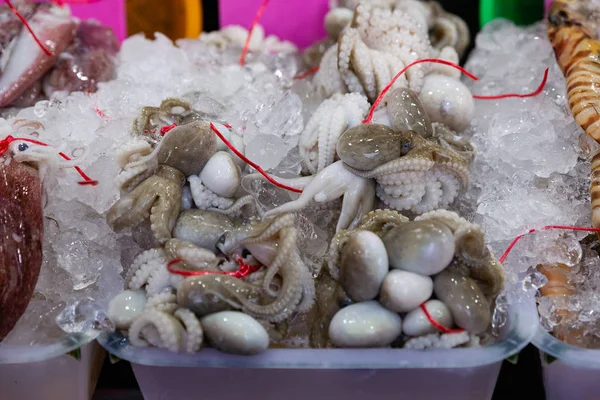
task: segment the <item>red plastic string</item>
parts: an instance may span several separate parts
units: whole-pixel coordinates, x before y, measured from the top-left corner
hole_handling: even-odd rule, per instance
[[[162,136],[163,136],[170,131],[176,127],[178,126],[176,125],[178,124],[174,123],[171,125],[162,127],[160,130],[161,137]]]
[[[600,228],[592,228],[571,226],[549,225],[551,226],[546,226],[540,229],[531,229],[527,232],[517,236],[509,245],[507,249],[501,257],[498,262],[503,263],[519,240],[525,236],[534,232],[550,230],[554,229],[567,230],[577,231],[596,232],[600,232]]]
[[[9,135],[4,139],[0,141],[0,155],[4,154],[8,149],[9,145],[13,142],[19,140],[35,144],[46,147],[48,146],[47,144],[37,140],[25,138],[15,138]],[[85,181],[78,182],[78,184],[83,185],[88,185],[95,186],[100,182],[93,180],[83,172],[83,170],[78,166],[74,166],[74,168],[80,175]],[[71,161],[71,158],[65,154],[60,151],[58,154],[67,161]]]
[[[269,0],[263,0],[263,1],[255,16],[251,26],[248,32],[248,36],[247,36],[245,44],[243,48],[239,63],[242,67],[244,65],[246,56],[248,52],[250,42],[253,30],[258,23],[265,9],[269,2]]]
[[[280,183],[275,180],[266,172],[258,165],[247,158],[232,145],[218,130],[213,123],[210,123],[210,126],[213,131],[225,144],[229,148],[240,158],[255,169],[262,175],[270,182],[274,185],[283,189],[297,193],[302,193],[302,190]]]
[[[293,80],[300,80],[305,78],[317,72],[321,68],[318,66],[316,66],[294,77]]]
[[[42,43],[33,31],[31,27],[27,21],[18,11],[11,3],[9,0],[4,0],[7,5],[10,9],[21,21],[25,26],[32,36],[34,40],[39,46],[42,50],[47,56],[51,56],[52,54]]]
[[[374,103],[367,117],[362,123],[367,124],[371,122],[375,111],[383,99],[385,95],[393,85],[397,79],[401,76],[411,67],[418,64],[428,62],[441,64],[453,67],[459,70],[464,74],[474,80],[480,80],[476,76],[457,64],[445,60],[429,58],[427,59],[422,59],[411,63],[401,70],[382,91]],[[525,98],[537,96],[542,92],[547,82],[549,70],[548,68],[544,71],[544,76],[540,85],[534,92],[525,94],[507,94],[487,96],[479,95],[473,95],[473,99],[486,100],[495,100],[509,98]]]
[[[432,325],[433,326],[440,331],[444,333],[461,333],[465,331],[462,329],[450,329],[437,322],[430,314],[427,309],[424,302],[420,306],[420,307],[423,311],[426,317]]]
[[[167,265],[168,272],[175,274],[185,276],[197,276],[213,274],[226,275],[241,279],[249,275],[254,272],[258,271],[262,267],[259,265],[252,265],[244,263],[241,257],[236,257],[236,261],[239,267],[237,271],[232,272],[220,271],[198,271],[182,270],[174,269],[173,266],[183,261],[180,257],[170,261]]]
[[[525,98],[534,97],[540,94],[543,90],[547,82],[549,72],[549,68],[546,68],[542,82],[534,92],[526,94],[510,94],[486,96],[477,95],[473,95],[473,98],[483,100],[496,100],[508,98]]]
[[[422,63],[436,63],[450,66],[457,69],[474,80],[478,80],[478,78],[474,75],[460,66],[454,63],[444,60],[432,58],[425,59],[421,59],[411,63],[406,66],[398,73],[394,77],[391,81],[381,92],[374,103],[367,117],[362,123],[367,124],[371,122],[376,108],[378,107],[382,100],[385,95],[393,85],[399,77],[403,75],[408,69],[415,65]]]

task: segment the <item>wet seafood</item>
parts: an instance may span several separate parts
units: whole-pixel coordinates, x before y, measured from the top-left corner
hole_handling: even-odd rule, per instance
[[[27,20],[33,31],[46,48],[46,52],[36,43],[32,35],[4,4],[0,6],[0,13],[7,15],[2,37],[0,41],[2,56],[0,83],[0,107],[27,107],[57,91],[96,91],[97,83],[113,79],[116,54],[119,48],[118,41],[110,29],[94,22],[80,22],[73,19],[68,8],[52,4],[32,5],[18,3],[17,8]]]
[[[599,63],[596,56],[600,48],[596,27],[591,20],[587,18],[594,6],[586,1],[558,0],[553,2],[548,18],[548,35],[554,49],[558,63],[561,68],[566,79],[567,95],[569,99],[569,105],[576,121],[596,142],[600,142],[600,115],[597,111],[600,107],[600,97],[597,92],[597,85],[600,84]],[[594,227],[600,227],[600,151],[591,155],[592,160],[591,185],[590,189],[592,201],[592,220]]]
[[[351,250],[355,239],[366,233],[372,233],[383,238],[386,248],[377,250],[385,253],[390,261],[389,267],[400,268],[389,271],[383,280],[379,294],[379,302],[388,309],[395,312],[409,312],[402,325],[409,323],[404,331],[407,336],[432,334],[437,331],[425,317],[424,311],[419,308],[420,304],[431,305],[432,318],[448,328],[454,323],[471,335],[481,334],[489,328],[491,320],[491,301],[500,293],[504,285],[504,272],[483,241],[483,232],[454,213],[443,210],[426,213],[413,222],[390,210],[375,210],[360,221],[356,229],[338,232],[332,241],[328,262],[331,274],[345,288],[343,268],[354,260],[359,266],[364,255]],[[395,257],[404,251],[418,256],[429,254],[436,264],[433,270],[422,270],[429,262],[420,259],[411,266],[416,271],[406,270],[408,266],[403,264],[394,264]],[[334,344],[348,346],[344,338],[352,331],[337,320],[337,314],[332,321]],[[465,342],[458,340],[445,343],[451,347]],[[338,312],[340,319],[347,320],[346,311],[342,310]],[[446,257],[444,248],[448,246],[451,253]],[[438,300],[429,300],[433,291]],[[375,252],[378,246],[371,246],[370,251]],[[407,231],[406,235],[400,234],[400,230]],[[360,343],[369,347],[369,342]],[[441,251],[445,257],[438,257]],[[434,275],[433,280],[426,275]]]
[[[376,145],[384,152],[392,151],[392,155],[380,158],[388,161],[366,171],[358,169],[370,166],[353,164],[351,159],[340,153],[343,162],[356,166],[346,168],[355,174],[363,178],[373,178],[378,182],[377,195],[388,207],[398,210],[409,210],[415,213],[424,213],[440,207],[445,207],[453,202],[458,194],[460,188],[468,186],[469,166],[466,160],[453,150],[445,148],[414,133],[415,132],[399,132],[396,136],[392,135],[376,136],[377,140],[364,141],[365,154],[369,154],[367,150]],[[357,127],[349,130],[344,133],[338,142],[338,149],[348,145],[345,140],[352,144],[356,139],[353,130],[370,128]],[[355,149],[355,153],[359,154],[361,150]]]
[[[42,209],[42,189],[39,175],[35,169],[25,164],[10,159],[8,166],[0,157],[0,174],[1,178],[0,191],[0,341],[4,338],[12,329],[25,310],[32,296],[39,275],[42,259],[43,218]]]

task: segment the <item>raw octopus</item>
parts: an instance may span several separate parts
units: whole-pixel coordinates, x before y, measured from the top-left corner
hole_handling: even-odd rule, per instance
[[[95,91],[98,82],[107,81],[113,77],[115,65],[115,57],[119,49],[119,44],[111,29],[93,21],[77,21],[72,18],[67,7],[52,5],[31,5],[20,2],[14,5],[31,27],[36,36],[45,47],[44,49],[35,41],[33,36],[12,12],[7,5],[0,6],[0,47],[0,108],[11,106],[20,108],[30,106],[58,91]]]

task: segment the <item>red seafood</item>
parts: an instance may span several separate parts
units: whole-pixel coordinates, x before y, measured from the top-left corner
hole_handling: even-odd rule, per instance
[[[28,22],[37,37],[50,53],[49,55],[35,42],[34,38],[27,29],[22,29],[18,37],[0,77],[0,107],[5,107],[18,98],[49,70],[53,67],[59,56],[67,47],[72,40],[77,25],[70,16],[68,10],[55,6],[50,7],[39,7]]]
[[[0,162],[0,342],[12,330],[18,320],[24,312],[33,294],[38,278],[42,261],[43,220],[41,183],[37,170],[29,165],[10,160],[10,163]]]

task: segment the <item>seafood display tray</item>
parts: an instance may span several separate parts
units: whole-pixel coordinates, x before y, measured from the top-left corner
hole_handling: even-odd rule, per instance
[[[549,364],[542,359],[544,385],[547,400],[565,400],[569,399],[588,400],[597,399],[600,391],[600,350],[593,350],[576,347],[564,343],[554,337],[539,325],[531,342],[542,352],[557,359]]]
[[[21,345],[14,345],[4,344],[0,345],[0,369],[5,364],[27,364],[49,360],[68,353],[92,342],[98,337],[98,333],[91,331],[83,333],[74,333],[66,336],[60,340],[50,344],[33,346]]]
[[[176,354],[154,348],[133,348],[121,334],[101,334],[97,340],[109,352],[132,363],[133,370],[146,400],[165,398],[167,394],[182,399],[196,398],[199,381],[220,384],[203,385],[202,393],[208,398],[222,398],[226,391],[232,398],[236,398],[234,390],[250,398],[279,399],[298,399],[317,394],[323,397],[323,390],[330,391],[335,398],[364,399],[367,394],[377,399],[396,398],[400,393],[422,398],[464,399],[468,398],[491,399],[502,361],[518,352],[531,341],[536,329],[536,314],[532,304],[519,304],[509,308],[509,318],[502,334],[502,339],[487,347],[443,350],[373,349],[271,349],[257,356],[238,356],[225,354],[212,349],[205,349],[197,354]]]
[[[0,400],[26,399],[77,400],[91,398],[98,379],[106,352],[95,342],[89,342],[81,346],[81,359],[77,360],[67,355],[63,355],[42,361],[16,364],[5,364],[0,366]]]

